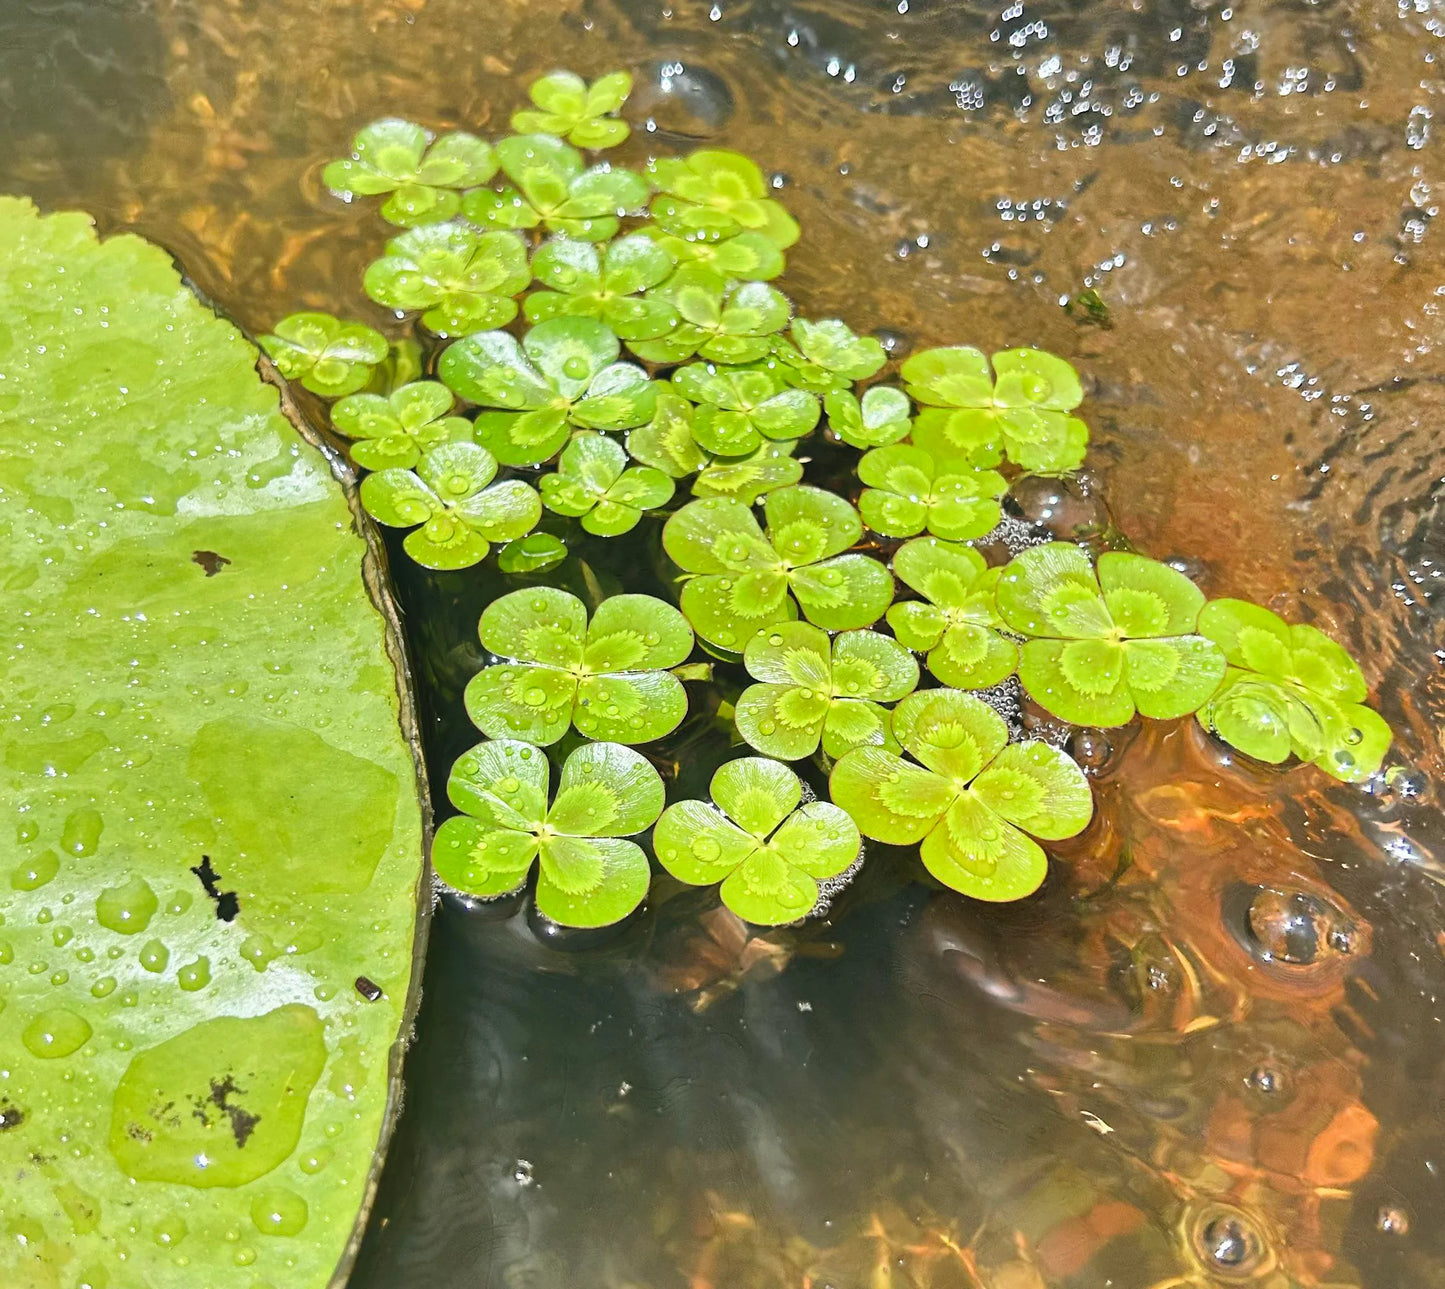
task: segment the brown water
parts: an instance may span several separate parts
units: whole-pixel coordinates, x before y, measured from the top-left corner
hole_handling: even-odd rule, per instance
[[[304,304],[386,322],[359,288],[387,228],[321,191],[318,171],[362,122],[387,113],[497,133],[536,73],[631,67],[658,130],[629,144],[632,157],[705,139],[753,153],[778,174],[805,231],[784,284],[806,313],[894,331],[902,345],[1035,343],[1066,355],[1089,376],[1094,465],[1116,521],[1143,551],[1190,558],[1208,593],[1250,597],[1334,632],[1359,654],[1396,736],[1397,788],[1365,793],[1302,770],[1264,773],[1231,765],[1190,724],[1155,726],[1099,749],[1099,815],[1036,900],[1000,912],[915,884],[907,857],[879,855],[822,925],[751,940],[702,896],[676,895],[608,944],[539,945],[522,916],[440,915],[403,1121],[353,1289],[772,1289],[1033,1289],[1202,1285],[1445,1287],[1445,902],[1441,890],[1445,701],[1445,255],[1436,218],[1445,190],[1445,10],[1435,1],[1054,0],[988,8],[959,0],[287,0],[5,0],[0,6],[0,186],[140,232],[174,250],[200,288],[254,331]],[[403,576],[438,769],[466,742],[456,695],[479,660],[472,625],[487,586]],[[1107,327],[1060,303],[1092,286],[1109,306]]]

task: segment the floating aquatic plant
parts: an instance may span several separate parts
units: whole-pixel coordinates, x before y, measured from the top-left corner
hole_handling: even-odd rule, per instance
[[[686,714],[687,700],[681,682],[667,670],[683,662],[693,650],[693,632],[681,613],[669,604],[645,595],[616,595],[603,601],[589,623],[584,603],[566,591],[546,586],[512,592],[492,602],[481,615],[478,634],[488,652],[508,660],[482,669],[468,684],[464,701],[474,723],[491,738],[516,737],[545,745],[558,741],[573,723],[583,735],[626,743],[645,743],[671,732]]]
[[[1224,674],[1226,660],[1218,645],[1195,630],[1204,595],[1186,576],[1161,563],[1131,553],[1109,552],[1099,557],[1097,571],[1081,548],[1067,543],[1050,543],[1021,552],[1004,568],[998,583],[998,605],[1005,623],[1030,639],[1021,648],[1019,677],[1031,696],[1055,716],[1079,725],[1115,726],[1125,724],[1138,712],[1161,720],[1193,713],[1211,696]]]
[[[696,264],[720,275],[726,279],[760,281],[769,281],[779,276],[785,269],[785,258],[778,245],[762,234],[745,231],[721,240],[690,238],[669,233],[654,224],[640,230],[655,241],[679,265]]]
[[[748,506],[732,498],[718,497],[694,501],[672,516],[663,529],[665,551],[689,576],[682,588],[681,608],[702,639],[739,653],[757,631],[795,617],[799,609],[812,623],[835,631],[869,626],[883,615],[892,599],[893,581],[887,569],[869,556],[847,552],[861,535],[862,525],[856,511],[843,498],[811,486],[793,486],[770,492],[764,501],[766,536]]]
[[[774,354],[780,359],[784,375],[789,384],[821,394],[850,388],[854,383],[876,374],[886,362],[887,355],[881,343],[875,337],[859,337],[842,320],[832,319],[814,322],[799,318],[794,320],[790,328],[791,344],[780,339],[774,346]]]
[[[966,689],[979,689],[998,684],[1014,672],[1018,663],[1018,646],[1003,634],[995,596],[1001,569],[990,569],[976,549],[926,536],[904,544],[894,557],[893,570],[897,578],[925,598],[895,603],[887,612],[887,622],[897,639],[912,649],[927,652],[927,670],[945,685]]]
[[[402,541],[407,554],[422,566],[439,570],[467,568],[485,559],[492,543],[511,541],[528,533],[541,517],[541,501],[534,488],[516,479],[494,482],[499,463],[488,450],[470,442],[449,442],[423,453],[415,471],[393,467],[368,475],[361,483],[361,500],[368,514],[385,526],[415,529]]]
[[[452,218],[460,207],[459,191],[489,181],[497,170],[497,159],[490,145],[469,133],[453,132],[434,139],[422,126],[399,119],[382,119],[364,128],[354,137],[351,156],[329,163],[321,179],[333,191],[346,197],[388,195],[380,211],[389,222],[406,227]]]
[[[524,305],[528,319],[535,322],[566,315],[597,318],[623,340],[643,340],[661,336],[677,325],[679,315],[669,302],[656,296],[643,297],[639,294],[665,281],[674,272],[673,258],[652,239],[635,233],[600,247],[591,243],[563,237],[552,238],[536,251],[531,268],[537,280],[550,289],[529,294]]]
[[[710,783],[711,803],[688,799],[668,807],[657,822],[653,841],[658,860],[677,879],[698,886],[720,882],[723,903],[744,920],[763,925],[780,925],[798,920],[815,911],[820,899],[819,883],[844,873],[857,859],[860,842],[858,829],[846,812],[829,802],[811,801],[802,805],[802,783],[792,770],[775,760],[751,757],[729,761],[718,769]]]
[[[691,417],[691,435],[704,449],[718,456],[743,456],[756,450],[764,440],[794,441],[812,432],[822,412],[817,397],[800,389],[788,388],[776,370],[760,364],[743,367],[722,367],[696,362],[679,369],[672,374],[672,385],[697,406]]]
[[[341,399],[331,407],[331,419],[336,430],[353,441],[350,454],[357,465],[372,471],[394,468],[408,470],[416,466],[422,454],[447,442],[471,441],[472,424],[463,417],[450,415],[455,400],[451,391],[436,381],[417,381],[397,387],[389,396],[360,392]]]
[[[514,186],[495,191],[478,188],[467,194],[462,204],[463,213],[475,223],[493,228],[528,229],[539,227],[577,239],[600,242],[613,237],[618,232],[620,216],[642,207],[650,190],[647,181],[632,171],[604,164],[588,167],[578,150],[552,135],[536,133],[503,138],[495,147],[502,171]]]
[[[291,314],[277,323],[272,332],[259,337],[259,343],[286,379],[297,381],[310,391],[324,397],[337,398],[356,392],[368,383],[376,366],[388,358],[389,347],[384,337],[371,328],[359,323],[342,321],[329,314],[314,311]]]
[[[431,852],[438,877],[456,892],[479,897],[495,897],[519,889],[537,864],[536,905],[541,913],[564,926],[597,927],[620,921],[641,904],[650,883],[649,860],[637,844],[625,839],[649,828],[663,811],[664,789],[657,771],[637,751],[613,742],[590,742],[572,751],[563,765],[555,798],[548,804],[550,765],[545,751],[529,743],[511,738],[481,743],[456,761],[448,780],[448,798],[463,813],[440,824]]]
[[[997,471],[946,461],[940,464],[927,449],[902,444],[875,449],[865,454],[858,465],[858,476],[867,486],[860,495],[858,506],[864,520],[872,530],[889,537],[912,537],[925,531],[945,539],[964,540],[982,537],[997,526],[1003,514],[997,499],[1007,488],[1007,481]]]
[[[502,572],[515,575],[538,574],[556,567],[566,559],[567,547],[561,539],[552,534],[538,531],[508,542],[498,553],[498,567]]]
[[[824,404],[829,426],[840,439],[851,446],[864,449],[895,444],[907,437],[912,429],[912,406],[907,396],[894,386],[878,385],[865,390],[861,398],[848,390],[829,390]]]
[[[909,357],[900,370],[912,399],[926,407],[917,419],[912,440],[942,456],[956,455],[982,465],[995,465],[1003,457],[1026,470],[1049,472],[1075,469],[1082,461],[1088,439],[1085,423],[1066,414],[1082,402],[1082,389],[1075,370],[1063,360],[1039,350],[1026,348],[995,352],[991,362],[981,351],[971,347],[929,349]]]
[[[1092,817],[1092,796],[1084,773],[1066,754],[1038,740],[1009,744],[1007,728],[1000,715],[979,699],[954,689],[920,690],[899,702],[892,715],[892,733],[914,761],[880,747],[863,747],[840,758],[832,772],[829,789],[834,801],[849,813],[864,835],[893,845],[921,844],[923,864],[943,884],[978,899],[1004,901],[1029,896],[1042,882],[1048,867],[1044,853],[1033,839],[1057,840],[1077,835]]]
[[[607,430],[627,429],[645,424],[653,415],[657,391],[643,368],[617,361],[621,345],[608,327],[591,318],[561,317],[531,327],[520,343],[508,332],[492,331],[466,336],[443,352],[438,371],[443,381],[465,399],[484,408],[508,409],[482,412],[475,421],[475,435],[503,464],[532,465],[548,461],[567,441],[574,427]]]
[[[729,282],[717,272],[698,263],[681,266],[666,282],[650,291],[649,296],[673,307],[681,320],[668,333],[655,339],[629,341],[631,351],[646,361],[659,364],[676,364],[695,356],[714,363],[742,364],[755,361],[769,354],[775,334],[788,324],[791,307],[786,297],[768,283],[755,281]]]
[[[886,745],[897,749],[889,728],[889,714],[883,704],[892,704],[914,690],[919,680],[919,667],[908,649],[892,638],[870,630],[845,631],[830,640],[827,632],[803,622],[787,622],[752,637],[744,652],[745,667],[758,683],[744,690],[736,705],[736,727],[745,740],[763,754],[789,761],[811,756],[821,743],[827,755],[834,758],[863,745]]]
[[[706,148],[683,158],[659,158],[649,165],[648,174],[660,195],[652,202],[651,215],[666,232],[691,241],[718,241],[749,231],[760,234],[783,250],[797,242],[799,227],[781,203],[767,196],[767,183],[756,163],[739,153]]]
[[[632,89],[632,77],[624,71],[602,76],[589,86],[580,76],[568,71],[561,71],[539,78],[528,91],[535,108],[515,111],[511,119],[512,128],[520,133],[548,134],[562,137],[577,147],[596,150],[616,146],[630,135],[630,125],[614,115],[624,104]]]
[[[561,515],[580,518],[584,530],[602,536],[616,536],[634,529],[644,511],[664,506],[673,496],[674,481],[661,471],[645,466],[627,467],[628,455],[621,445],[599,433],[580,433],[561,452],[556,473],[542,476],[538,484],[544,506]]]
[[[757,449],[743,457],[712,456],[698,473],[692,484],[692,492],[695,497],[728,497],[750,506],[769,493],[797,484],[803,475],[803,465],[791,455],[796,446],[794,442],[779,442],[764,441]]]
[[[448,338],[506,325],[517,315],[516,295],[527,287],[532,278],[525,247],[518,233],[483,232],[459,222],[444,222],[411,229],[388,242],[385,255],[368,266],[364,279],[365,292],[376,302],[399,311],[422,311],[421,324],[436,335]]]
[[[1378,714],[1363,704],[1368,688],[1359,666],[1344,648],[1313,626],[1287,623],[1267,609],[1234,598],[1212,601],[1199,612],[1199,631],[1220,646],[1229,664],[1222,683],[1197,715],[1201,723],[1248,756],[1271,763],[1283,762],[1291,752],[1343,781],[1360,782],[1377,772],[1391,740],[1390,728]]]

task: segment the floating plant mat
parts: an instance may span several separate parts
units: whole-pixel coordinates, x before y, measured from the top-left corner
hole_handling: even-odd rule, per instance
[[[0,707],[8,880],[0,897],[0,1188],[8,1237],[0,1248],[0,1281],[9,1289],[328,1285],[348,1259],[390,1114],[399,1035],[408,1018],[419,940],[423,823],[388,620],[367,589],[378,580],[342,489],[320,451],[300,440],[257,373],[253,346],[191,295],[165,253],[129,235],[101,243],[82,214],[39,216],[27,201],[1,199],[0,232],[0,574],[10,626]]]

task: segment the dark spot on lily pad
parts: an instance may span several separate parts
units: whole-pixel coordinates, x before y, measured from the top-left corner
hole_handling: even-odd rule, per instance
[[[233,1098],[245,1096],[245,1089],[238,1086],[230,1074],[221,1079],[211,1079],[208,1097],[193,1099],[193,1115],[208,1127],[219,1121],[219,1116],[224,1115],[229,1121],[232,1134],[238,1148],[243,1148],[259,1123],[262,1116],[248,1111],[238,1104],[233,1103]]]
[[[7,1101],[0,1104],[0,1132],[9,1131],[23,1124],[26,1118],[25,1112]]]
[[[203,854],[201,864],[190,869],[201,882],[208,896],[215,901],[217,919],[227,922],[233,921],[239,913],[239,897],[234,891],[220,891],[220,876],[213,867],[209,856]]]
[[[220,572],[222,567],[231,564],[231,560],[213,551],[205,550],[196,550],[191,557],[192,561],[203,568],[207,577],[211,577]]]

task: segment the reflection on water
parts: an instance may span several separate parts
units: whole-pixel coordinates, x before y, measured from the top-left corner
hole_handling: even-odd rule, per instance
[[[0,187],[95,211],[107,229],[132,227],[175,250],[198,285],[254,331],[304,304],[389,323],[359,290],[386,227],[322,193],[318,171],[361,123],[385,112],[497,132],[531,76],[557,65],[637,70],[645,130],[628,153],[719,139],[762,158],[806,229],[784,284],[808,313],[889,329],[900,348],[964,339],[989,347],[1032,341],[1069,356],[1088,375],[1100,486],[1120,527],[1149,554],[1192,557],[1207,592],[1252,597],[1333,631],[1361,656],[1398,735],[1394,784],[1371,793],[1230,763],[1190,725],[1082,739],[1099,788],[1099,815],[1034,901],[997,911],[916,885],[913,859],[880,852],[822,926],[752,938],[702,893],[664,888],[638,923],[603,943],[538,941],[523,910],[443,911],[436,928],[405,1115],[354,1287],[460,1286],[1162,1289],[1166,1285],[1445,1286],[1445,1020],[1445,913],[1438,878],[1445,644],[1439,584],[1445,541],[1441,122],[1445,16],[1430,0],[1380,3],[876,0],[292,0],[9,0],[0,13]],[[473,623],[489,587],[421,576],[402,563],[436,771],[468,743],[458,695],[481,660]],[[652,571],[596,544],[587,556],[604,585],[653,590]],[[1088,527],[1095,500],[1035,493],[1017,498],[1025,513]],[[701,717],[666,749],[688,781],[706,782]]]

